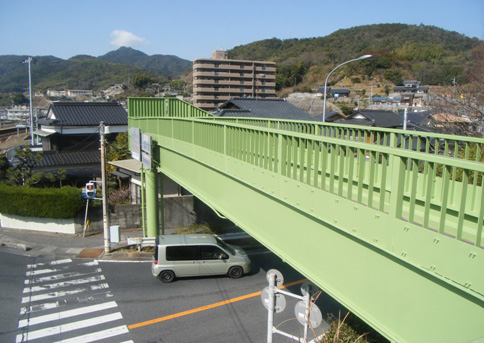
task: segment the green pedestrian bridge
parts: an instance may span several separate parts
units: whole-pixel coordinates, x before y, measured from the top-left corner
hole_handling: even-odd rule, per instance
[[[229,219],[390,340],[396,342],[484,342],[484,249],[483,228],[484,206],[483,177],[484,139],[419,132],[320,123],[248,118],[217,118],[198,108],[174,98],[129,98],[129,125],[152,137],[152,169],[145,172],[148,236],[158,235],[157,181],[161,173],[168,176],[216,211]]]

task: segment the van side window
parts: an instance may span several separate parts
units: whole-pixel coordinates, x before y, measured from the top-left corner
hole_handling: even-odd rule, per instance
[[[220,256],[227,255],[222,250],[215,246],[207,245],[203,245],[201,246],[200,247],[200,259],[203,260],[216,260],[220,258]]]
[[[167,246],[166,249],[166,260],[169,261],[174,261],[193,260],[197,260],[197,246]]]

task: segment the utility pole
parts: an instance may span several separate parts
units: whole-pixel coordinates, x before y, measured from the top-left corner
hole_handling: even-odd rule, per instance
[[[101,121],[100,126],[100,138],[101,160],[101,165],[102,187],[102,193],[103,215],[104,241],[104,247],[105,253],[110,253],[110,243],[109,245],[110,239],[109,226],[108,203],[107,191],[106,168],[105,145],[105,128],[104,123],[105,122]]]
[[[29,86],[29,102],[30,122],[30,130],[31,142],[31,146],[35,145],[34,144],[33,124],[33,120],[32,103],[31,84],[31,65],[32,57],[28,57],[27,59],[22,62],[23,63],[27,63],[28,65]]]

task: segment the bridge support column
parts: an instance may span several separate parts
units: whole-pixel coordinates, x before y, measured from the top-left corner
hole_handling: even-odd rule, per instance
[[[146,198],[146,214],[147,236],[150,237],[156,237],[159,233],[159,217],[158,194],[158,173],[155,171],[146,169],[145,172]]]

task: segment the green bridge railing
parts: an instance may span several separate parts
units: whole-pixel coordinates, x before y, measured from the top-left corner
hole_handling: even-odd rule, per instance
[[[129,119],[139,119],[150,133],[175,139],[200,146],[281,175],[310,185],[383,212],[393,212],[396,218],[483,248],[483,231],[484,197],[482,178],[484,171],[484,140],[480,139],[423,132],[381,129],[306,122],[254,119],[217,119],[204,111],[176,99],[131,98],[129,102]],[[204,118],[195,120],[182,118]]]
[[[438,281],[431,286],[422,286],[421,300],[446,285],[445,289],[458,289],[456,297],[448,298],[462,306],[464,312],[474,312],[473,316],[484,316],[484,238],[483,139],[420,132],[294,121],[232,118],[215,118],[208,113],[176,99],[158,99],[130,98],[129,103],[129,125],[139,127],[142,132],[150,134],[156,145],[179,156],[183,156],[238,181],[293,209],[327,228],[335,227],[370,249],[380,252],[390,260],[398,260],[410,270],[417,270]],[[403,325],[398,330],[425,329],[424,317],[415,316],[409,327],[392,318],[385,325],[385,304],[366,313],[356,310],[385,332],[388,337],[399,337],[391,329]],[[479,331],[480,320],[476,318],[462,318],[460,325],[474,331]],[[232,161],[238,163],[248,175],[238,172]],[[288,194],[288,189],[298,190],[293,198]],[[330,199],[339,203],[328,207]],[[319,283],[326,283],[324,277],[320,275]],[[356,298],[348,298],[349,303],[354,302]],[[371,268],[362,262],[361,267]],[[339,291],[332,289],[334,295]]]

